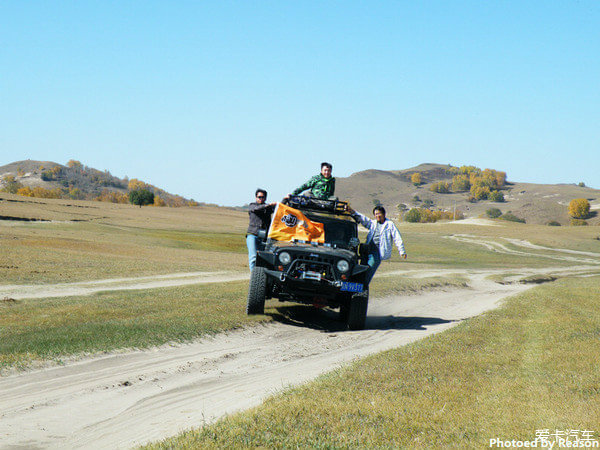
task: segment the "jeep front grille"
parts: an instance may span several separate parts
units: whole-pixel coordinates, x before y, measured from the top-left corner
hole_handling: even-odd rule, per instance
[[[325,257],[321,256],[305,255],[300,256],[292,255],[292,261],[287,274],[293,278],[299,279],[302,278],[305,272],[312,272],[319,273],[322,279],[330,281],[334,281],[335,279],[333,268],[335,262],[335,258]]]

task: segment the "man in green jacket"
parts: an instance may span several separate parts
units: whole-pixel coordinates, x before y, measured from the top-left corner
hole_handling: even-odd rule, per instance
[[[309,189],[313,197],[320,199],[327,199],[334,195],[335,187],[335,179],[332,175],[332,165],[327,162],[321,162],[321,173],[313,177],[290,194],[287,195],[297,195]]]

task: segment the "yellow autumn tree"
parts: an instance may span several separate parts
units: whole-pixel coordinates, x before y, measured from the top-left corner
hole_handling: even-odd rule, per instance
[[[584,198],[578,198],[572,200],[569,204],[568,211],[571,217],[578,219],[584,219],[589,216],[590,208],[590,204],[588,200]]]
[[[489,187],[487,186],[482,186],[480,183],[479,185],[475,185],[471,186],[470,192],[473,198],[477,200],[483,200],[487,199],[491,192]]]
[[[416,172],[412,174],[411,178],[411,182],[416,186],[418,186],[422,184],[422,175],[418,172]]]
[[[140,189],[143,189],[147,187],[147,184],[144,182],[135,178],[134,178],[129,181],[128,186],[128,190],[132,191]]]
[[[79,161],[72,159],[67,162],[67,167],[68,167],[72,169],[77,169],[81,170],[83,167],[82,163]]]
[[[162,207],[166,206],[166,203],[160,196],[156,195],[154,197],[154,201],[153,205],[155,206]]]
[[[433,184],[429,187],[432,192],[441,193],[449,193],[450,191],[450,183],[448,182],[441,181]]]
[[[456,175],[453,177],[452,186],[452,191],[456,192],[460,192],[467,191],[470,189],[470,183],[469,176],[465,174],[458,174],[460,175]]]
[[[26,186],[27,187],[23,187],[17,190],[16,194],[18,195],[30,197],[33,197],[33,192],[30,187]]]
[[[104,189],[102,192],[95,200],[99,201],[115,203],[126,204],[129,202],[128,196],[123,193],[111,191]]]

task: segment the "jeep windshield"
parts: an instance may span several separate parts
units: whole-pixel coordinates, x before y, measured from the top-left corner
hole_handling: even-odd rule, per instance
[[[357,228],[355,222],[348,220],[342,220],[314,214],[306,213],[306,216],[312,221],[321,223],[324,225],[325,237],[325,243],[337,247],[348,248],[350,239],[357,236]]]

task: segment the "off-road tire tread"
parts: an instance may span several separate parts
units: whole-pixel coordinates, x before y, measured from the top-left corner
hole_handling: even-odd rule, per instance
[[[249,288],[248,292],[247,307],[246,311],[247,315],[264,314],[264,308],[266,296],[267,284],[267,276],[263,267],[255,267],[251,274]]]
[[[368,290],[353,295],[352,298],[349,309],[347,321],[347,325],[350,330],[360,330],[364,329],[367,314],[369,293],[368,294]]]

